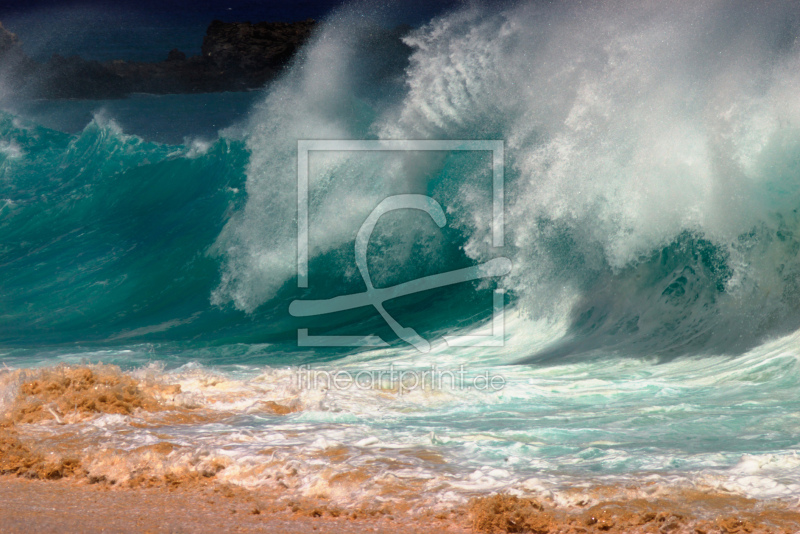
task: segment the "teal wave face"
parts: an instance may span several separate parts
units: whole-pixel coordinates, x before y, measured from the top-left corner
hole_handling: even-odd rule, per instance
[[[208,309],[208,296],[217,279],[217,264],[205,253],[239,199],[247,153],[240,142],[219,139],[203,153],[193,154],[190,149],[147,143],[136,137],[123,135],[113,124],[96,120],[75,137],[42,128],[21,126],[19,120],[5,114],[0,127],[5,148],[0,165],[3,178],[0,196],[5,204],[0,215],[2,282],[0,337],[5,343],[52,342],[114,338],[143,327],[157,333],[162,322],[175,326]]]
[[[299,322],[288,315],[288,303],[299,296],[325,298],[364,290],[355,273],[352,244],[345,242],[313,255],[310,266],[318,287],[299,293],[290,278],[263,304],[248,312],[213,300],[224,277],[224,258],[237,250],[225,227],[247,212],[247,174],[253,142],[221,138],[206,147],[167,146],[123,134],[113,122],[97,118],[76,136],[31,125],[6,113],[0,122],[2,187],[0,280],[0,343],[18,346],[82,342],[116,345],[148,341],[177,342],[205,345],[278,342],[290,353]],[[518,355],[524,361],[552,361],[597,351],[672,356],[709,349],[745,350],[764,336],[790,332],[799,314],[794,293],[796,239],[794,218],[774,215],[778,231],[767,225],[738,237],[734,251],[686,230],[667,245],[616,269],[601,260],[602,251],[587,247],[573,226],[540,218],[536,254],[553,269],[546,277],[552,285],[578,284],[582,297],[571,305],[568,334],[545,351]],[[443,233],[421,215],[386,217],[370,247],[370,263],[377,285],[389,285],[472,264],[462,249],[472,236],[459,214],[458,193],[463,177],[486,165],[481,157],[465,156],[435,160],[425,191],[455,204]],[[388,302],[387,309],[402,316],[405,323],[430,336],[483,323],[488,319],[487,290],[474,284]],[[782,258],[775,274],[781,293],[767,303],[782,316],[742,314],[739,298],[729,290],[736,279],[736,253]],[[334,335],[362,329],[396,342],[385,324],[372,309],[319,317],[310,326]],[[519,289],[508,294],[512,304],[525,299]],[[363,163],[347,162],[351,169],[365,170]],[[330,180],[344,167],[332,166]],[[384,168],[386,161],[371,162],[377,168]]]
[[[246,169],[251,153],[242,141],[221,138],[206,147],[156,145],[122,133],[114,123],[98,117],[76,136],[24,123],[21,119],[4,113],[2,120],[2,188],[0,281],[0,343],[10,346],[39,346],[77,343],[110,346],[128,345],[149,341],[176,343],[176,351],[189,347],[234,345],[234,349],[217,349],[217,356],[226,360],[248,358],[235,345],[268,341],[294,345],[299,322],[288,314],[288,303],[299,295],[291,280],[263,305],[247,312],[211,300],[220,283],[221,257],[231,245],[223,228],[245,206]],[[465,262],[463,256],[452,243],[446,246],[422,223],[399,244],[394,242],[400,221],[388,217],[371,249],[371,257],[383,265],[374,278],[378,284],[397,283]],[[469,326],[471,321],[485,320],[489,312],[483,295],[472,287],[430,292],[422,297],[411,296],[386,305],[423,333],[433,334],[454,325]],[[353,261],[352,245],[345,244],[312,258],[312,271],[321,273],[323,297],[336,279],[339,291],[359,292],[364,282],[342,276]],[[351,313],[316,319],[311,325],[334,333],[362,327],[391,339],[391,331],[373,310],[357,310]],[[407,261],[406,248],[436,240],[440,261]],[[455,228],[444,241],[464,242]],[[453,299],[459,302],[459,313],[453,313]],[[333,348],[331,356],[344,352]]]

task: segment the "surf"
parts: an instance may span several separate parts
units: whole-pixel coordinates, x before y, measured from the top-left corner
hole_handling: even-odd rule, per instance
[[[435,337],[455,327],[483,328],[491,315],[484,304],[495,286],[505,290],[509,307],[523,318],[507,336],[507,352],[524,363],[608,354],[661,357],[744,352],[797,329],[797,290],[798,108],[793,97],[798,86],[797,7],[779,2],[762,9],[705,2],[690,7],[607,2],[592,6],[505,4],[498,11],[477,4],[444,13],[415,29],[391,30],[387,12],[364,18],[358,5],[335,13],[245,119],[210,143],[165,145],[123,132],[113,120],[99,115],[78,134],[69,135],[35,125],[7,112],[2,119],[2,197],[3,343],[20,344],[80,342],[113,345],[146,342],[224,346],[258,341],[290,347],[299,324],[287,311],[296,298],[324,299],[365,289],[354,267],[354,232],[380,200],[395,194],[425,194],[446,207],[449,227],[442,229],[411,213],[388,216],[376,226],[374,243],[367,251],[376,287],[394,285],[492,260],[490,194],[486,154],[329,154],[311,158],[310,226],[312,287],[306,292],[295,290],[297,139],[504,139],[507,241],[501,252],[514,266],[494,287],[475,284],[397,302],[397,312],[413,322],[430,305],[435,309],[420,328],[424,336]],[[372,311],[323,316],[306,326],[339,332],[349,327],[387,336],[395,347],[403,344]],[[561,332],[542,350],[514,344],[536,330]]]

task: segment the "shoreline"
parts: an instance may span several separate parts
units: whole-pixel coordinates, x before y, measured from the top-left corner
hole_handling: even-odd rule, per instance
[[[494,491],[447,480],[456,464],[445,457],[446,451],[428,447],[363,450],[357,445],[325,444],[306,452],[290,444],[260,447],[237,460],[229,454],[234,437],[208,451],[179,437],[181,430],[221,424],[243,413],[241,409],[213,409],[214,404],[248,394],[221,378],[201,375],[174,384],[159,377],[124,373],[114,366],[98,365],[0,371],[0,383],[6,402],[0,426],[0,523],[3,532],[217,532],[221,531],[295,533],[316,531],[343,534],[367,532],[408,533],[435,533],[640,534],[731,534],[735,533],[788,534],[800,532],[800,505],[775,498],[759,500],[690,480],[680,484],[653,481],[646,472],[632,473],[627,483],[610,483],[585,477],[560,490],[561,498],[554,498],[556,488],[546,484],[538,490]],[[305,409],[298,399],[273,392],[244,412],[288,424],[283,430],[292,442],[309,431],[284,419]],[[430,477],[405,470],[417,465],[439,475],[439,481],[429,485]],[[209,395],[203,400],[182,390],[194,383]],[[360,454],[366,462],[348,463]],[[280,383],[270,378],[270,389]]]
[[[268,532],[276,534],[305,534],[311,532],[338,534],[359,534],[366,532],[393,534],[464,534],[477,533],[591,534],[612,533],[639,534],[740,534],[794,534],[800,527],[800,511],[781,504],[759,502],[735,496],[711,495],[696,499],[611,501],[584,508],[560,509],[550,508],[533,499],[496,495],[474,499],[470,506],[453,509],[450,514],[425,513],[412,515],[377,511],[355,515],[348,510],[329,508],[321,501],[286,504],[279,495],[209,482],[188,487],[166,487],[134,488],[82,483],[68,478],[57,480],[36,480],[3,474],[0,478],[0,524],[4,533],[116,532],[121,533],[167,533]]]

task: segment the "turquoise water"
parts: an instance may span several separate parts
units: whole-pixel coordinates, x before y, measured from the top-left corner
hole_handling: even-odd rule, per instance
[[[375,497],[390,480],[416,481],[415,495],[436,504],[458,502],[474,491],[501,490],[539,493],[564,502],[580,498],[566,488],[647,480],[767,498],[800,497],[798,382],[800,139],[799,79],[796,6],[776,4],[766,8],[705,2],[692,6],[607,4],[584,8],[522,5],[493,10],[475,6],[447,13],[408,34],[401,43],[371,41],[375,23],[345,10],[327,22],[283,77],[259,94],[138,97],[119,103],[14,103],[0,118],[0,358],[10,369],[103,361],[140,376],[182,384],[176,403],[224,413],[222,421],[155,429],[133,426],[134,416],[104,416],[80,424],[85,433],[121,450],[168,438],[186,451],[170,459],[197,470],[210,457],[228,458],[219,478],[246,485],[270,485],[277,470],[293,468],[291,491],[342,500]],[[394,212],[380,219],[367,250],[369,271],[377,288],[508,256],[514,265],[510,275],[417,294],[385,303],[391,316],[432,342],[431,352],[421,354],[398,337],[372,307],[310,318],[291,317],[288,304],[296,299],[322,299],[365,290],[353,252],[357,230],[386,196],[409,193],[429,195],[444,207],[447,223],[441,230],[422,212]],[[502,139],[505,149],[505,244],[492,247],[491,155],[484,152],[312,153],[309,162],[309,288],[297,288],[297,143],[299,139]],[[398,383],[312,389],[299,380],[307,372],[384,372],[392,365],[407,371],[464,369],[470,387],[398,388]],[[450,347],[440,336],[490,331],[492,293],[505,290],[503,347]],[[380,335],[384,348],[298,347],[298,328],[316,335]],[[355,495],[327,483],[339,473],[361,468],[370,474]],[[285,416],[265,415],[257,406],[265,401],[287,403],[298,411]],[[476,376],[502,377],[503,388],[477,389]],[[346,447],[349,457],[332,465],[320,451]],[[443,460],[439,464],[409,451],[435,451]],[[98,474],[121,468],[96,461]]]

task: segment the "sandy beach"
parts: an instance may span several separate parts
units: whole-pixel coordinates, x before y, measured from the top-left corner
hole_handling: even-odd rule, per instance
[[[187,408],[175,403],[179,385],[141,379],[110,366],[62,366],[37,370],[5,372],[1,378],[17,392],[7,407],[0,433],[0,525],[2,532],[194,532],[354,533],[359,532],[414,533],[476,533],[597,534],[606,532],[653,534],[667,533],[719,534],[738,533],[789,534],[800,531],[800,509],[788,500],[755,500],[711,487],[659,484],[645,474],[625,485],[588,483],[560,490],[556,499],[546,491],[522,492],[465,491],[446,500],[425,489],[424,480],[381,478],[378,470],[403,468],[397,460],[376,452],[366,468],[351,470],[341,468],[356,451],[338,445],[315,453],[316,465],[301,482],[292,461],[302,454],[293,447],[262,452],[261,485],[233,483],[225,475],[238,467],[223,455],[197,455],[192,447],[172,445],[170,434],[200,424],[215,424],[226,416],[200,408]],[[143,428],[161,441],[125,450],[112,440]],[[424,449],[404,452],[399,458],[414,458],[446,473],[449,468],[441,454]],[[95,425],[109,415],[124,416],[125,424],[112,433],[99,432]],[[278,419],[294,412],[274,402],[263,409]],[[372,493],[362,492],[369,482]]]
[[[77,484],[71,480],[44,481],[1,476],[0,484],[0,525],[3,533],[60,533],[64,532],[167,533],[268,532],[278,534],[302,534],[314,532],[337,534],[375,533],[400,534],[532,533],[536,534],[621,533],[660,534],[664,533],[719,534],[749,533],[770,534],[794,534],[800,529],[800,511],[782,505],[764,504],[730,496],[684,495],[684,501],[670,500],[604,502],[595,506],[565,510],[551,508],[532,499],[498,496],[477,499],[467,508],[457,509],[447,516],[429,514],[413,515],[384,513],[355,514],[350,511],[326,507],[324,503],[282,506],[272,496],[209,483],[202,486],[171,488],[111,488],[105,485]]]
[[[312,532],[346,534],[369,532],[405,534],[443,532],[459,534],[470,530],[437,522],[425,526],[387,517],[359,519],[324,517],[314,518],[286,511],[260,510],[263,503],[256,496],[209,487],[166,491],[162,488],[132,490],[114,489],[96,485],[77,485],[71,481],[37,481],[5,476],[0,478],[0,531],[7,533],[57,533],[72,532],[95,533],[171,533],[268,532],[278,534],[303,534]]]

